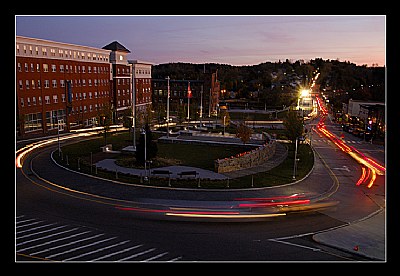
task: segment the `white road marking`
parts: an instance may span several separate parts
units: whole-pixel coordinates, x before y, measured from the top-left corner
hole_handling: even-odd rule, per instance
[[[42,244],[40,244],[26,249],[29,249],[39,247],[45,245],[46,245],[63,240],[73,238],[77,236],[85,234],[91,232],[89,231],[85,231],[87,232],[83,232],[72,235],[58,239],[49,241]],[[29,255],[34,255],[49,251],[60,247],[61,247],[66,245],[60,245],[55,247],[44,249],[44,250],[32,253]]]
[[[69,250],[62,252],[51,255],[45,257],[46,259],[50,259],[57,256],[72,252],[78,250],[101,243],[117,238],[118,237],[112,237],[110,238],[98,241],[93,243],[78,247],[73,248]]]
[[[72,229],[61,232],[50,235],[49,235],[42,237],[32,240],[29,240],[16,245],[17,246],[23,245],[24,244],[33,242],[39,240],[44,239],[58,235],[59,235],[69,232],[73,231],[79,228],[75,228],[73,229]]]
[[[132,258],[134,258],[141,255],[148,253],[155,250],[155,248],[153,248],[151,249],[137,253],[133,255],[127,257],[119,260],[117,261],[123,261],[128,260]]]
[[[88,252],[83,254],[66,259],[62,260],[65,261],[69,261],[74,259],[81,258],[81,257],[96,253],[100,251],[101,251],[118,246],[126,243],[130,241],[128,240],[124,241],[122,241],[122,242],[105,247],[103,247],[97,250]]]
[[[106,255],[89,261],[90,262],[96,261],[107,258],[108,257],[109,257],[123,253],[137,248],[143,246],[141,243],[140,245],[138,245],[124,249],[124,250],[112,253]]]

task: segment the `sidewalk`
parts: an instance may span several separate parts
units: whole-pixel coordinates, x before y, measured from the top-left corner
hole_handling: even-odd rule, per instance
[[[382,261],[386,260],[386,244],[385,226],[386,228],[385,219],[385,209],[383,209],[364,220],[350,224],[346,226],[314,235],[313,236],[313,240],[319,243],[342,250],[348,252],[369,258],[373,260]]]
[[[147,175],[151,177],[154,170],[165,170],[171,172],[170,177],[171,179],[178,178],[182,178],[178,173],[190,171],[195,171],[199,174],[195,178],[206,179],[221,180],[228,179],[228,177],[224,175],[215,172],[194,167],[184,166],[167,166],[169,167],[156,168],[152,168],[148,170]],[[132,168],[122,167],[116,164],[115,163],[115,159],[104,159],[96,163],[96,167],[116,172],[115,171],[127,174],[138,176],[145,176],[145,169],[138,169]]]

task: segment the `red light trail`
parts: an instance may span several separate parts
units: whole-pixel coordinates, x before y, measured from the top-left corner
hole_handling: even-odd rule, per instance
[[[320,120],[317,125],[317,129],[324,135],[328,138],[340,149],[344,152],[348,154],[358,162],[363,165],[362,170],[362,174],[356,184],[358,186],[365,182],[371,174],[371,179],[367,186],[369,188],[371,188],[376,178],[376,174],[380,175],[384,175],[386,170],[385,167],[379,164],[374,160],[366,156],[362,153],[353,147],[346,145],[342,140],[332,133],[326,129],[325,123],[326,117],[328,113],[326,109],[322,104],[320,98],[316,96],[317,103],[322,116]],[[367,172],[365,167],[369,170]]]

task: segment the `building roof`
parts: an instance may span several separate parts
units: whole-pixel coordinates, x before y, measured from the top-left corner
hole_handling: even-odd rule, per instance
[[[115,51],[120,51],[124,52],[131,53],[128,49],[123,46],[123,45],[116,41],[114,41],[107,45],[102,48],[103,49],[105,49]]]

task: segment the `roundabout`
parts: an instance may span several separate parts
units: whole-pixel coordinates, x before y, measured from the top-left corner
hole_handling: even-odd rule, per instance
[[[30,183],[49,191],[58,194],[63,198],[68,197],[78,200],[83,204],[104,206],[106,214],[110,212],[117,216],[128,217],[132,220],[145,219],[147,225],[152,221],[166,221],[174,222],[185,221],[189,224],[203,222],[225,222],[248,222],[269,223],[272,232],[268,231],[270,239],[290,238],[294,235],[310,235],[347,225],[346,219],[335,220],[329,219],[332,214],[337,214],[343,200],[333,199],[340,186],[339,181],[323,163],[318,155],[315,158],[316,162],[310,175],[306,178],[290,185],[284,185],[272,188],[234,189],[216,189],[212,190],[196,189],[171,189],[167,187],[149,187],[142,185],[134,185],[102,179],[66,169],[55,164],[51,157],[51,153],[55,151],[58,146],[46,144],[44,148],[37,146],[39,150],[31,151],[24,159],[21,168],[17,173],[17,182],[22,177],[28,179]],[[313,220],[318,218],[322,221],[308,225],[286,228],[288,230],[275,233],[278,224],[282,227],[288,223],[299,222],[306,217]],[[71,217],[63,211],[55,209],[47,212],[58,213],[63,213],[62,217]],[[321,183],[320,179],[324,176],[332,180]],[[362,213],[371,213],[365,209],[358,216],[363,217]],[[81,210],[86,213],[90,208],[86,208]],[[77,219],[86,224],[87,220]],[[249,259],[255,259],[253,254]],[[226,259],[236,259],[232,256]],[[23,206],[27,203],[22,200]],[[16,208],[20,210],[25,208]]]

